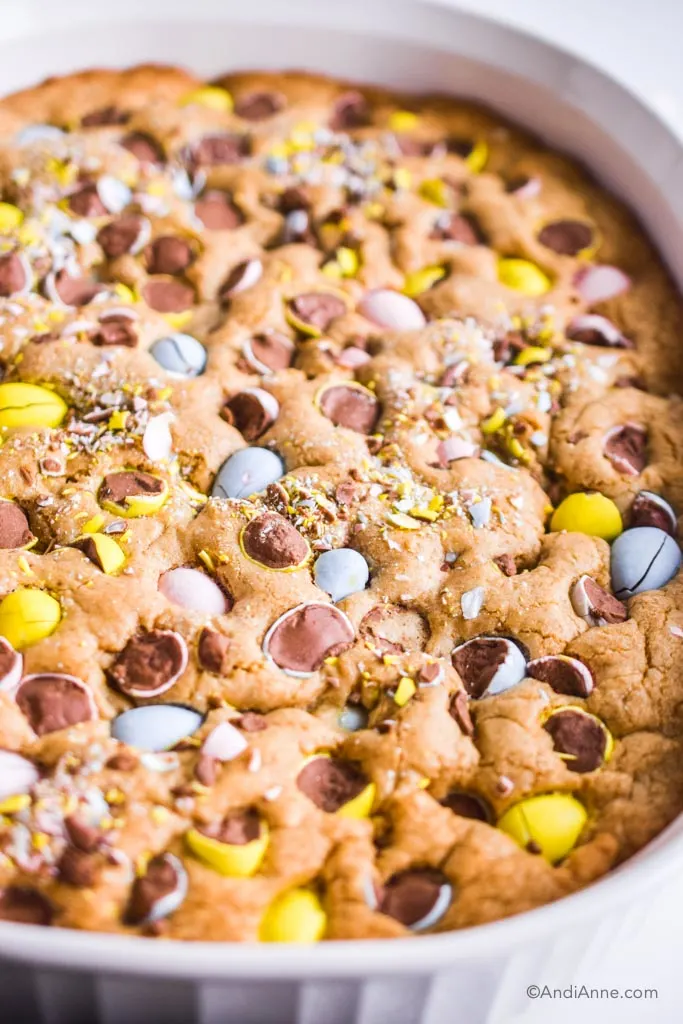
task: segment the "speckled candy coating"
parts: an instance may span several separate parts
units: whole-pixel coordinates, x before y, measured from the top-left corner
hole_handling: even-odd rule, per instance
[[[604,875],[660,831],[683,806],[683,605],[677,527],[683,499],[680,351],[683,323],[680,299],[633,217],[570,162],[476,106],[438,98],[412,99],[305,75],[242,74],[206,84],[175,68],[140,68],[57,79],[0,103],[0,441],[0,821],[0,919],[188,940],[289,941],[399,936],[468,927],[552,901]],[[630,575],[652,530],[667,557],[644,587]]]

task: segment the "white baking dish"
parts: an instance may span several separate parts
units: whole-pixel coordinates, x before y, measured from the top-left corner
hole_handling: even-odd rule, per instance
[[[632,977],[634,985],[660,984],[658,1003],[580,1004],[580,1008],[528,999],[527,985],[609,984],[610,952],[621,942],[622,957],[640,957],[632,940],[657,924],[664,900],[683,899],[683,890],[674,877],[683,858],[683,822],[679,821],[631,862],[587,891],[520,917],[462,932],[396,942],[324,943],[312,948],[178,943],[0,924],[0,1021],[15,1024],[333,1024],[509,1024],[570,1019],[674,1022],[682,1017],[673,992],[661,991],[661,979],[674,978],[665,968],[677,945],[672,923],[660,942],[659,978]],[[179,62],[208,77],[229,69],[302,67],[412,90],[433,89],[478,97],[586,161],[604,182],[635,206],[683,286],[683,145],[634,96],[581,60],[510,28],[420,0],[217,0],[62,0],[58,3],[22,0],[4,9],[0,32],[0,93],[26,86],[43,77],[88,66],[118,66],[149,60]]]

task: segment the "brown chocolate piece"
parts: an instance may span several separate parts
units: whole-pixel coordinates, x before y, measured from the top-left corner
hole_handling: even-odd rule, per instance
[[[157,695],[171,688],[183,672],[187,664],[187,650],[185,642],[178,632],[167,630],[153,630],[131,638],[124,649],[118,654],[113,664],[108,671],[109,679],[120,691],[129,696],[140,697]]]
[[[207,166],[230,165],[242,162],[251,153],[251,144],[248,136],[235,133],[205,135],[192,149],[192,162],[196,165],[202,167]]]
[[[96,854],[91,853],[80,850],[73,846],[67,846],[57,864],[57,868],[60,881],[79,888],[94,886],[97,879],[100,861]]]
[[[220,675],[225,671],[230,643],[229,637],[205,626],[201,632],[198,640],[197,655],[200,667],[207,671]]]
[[[249,557],[270,569],[282,570],[300,565],[306,558],[309,552],[307,543],[298,531],[287,519],[275,512],[265,512],[251,520],[244,529],[241,537],[244,550]]]
[[[492,824],[494,818],[492,810],[484,800],[476,794],[459,790],[452,790],[440,803],[459,816]]]
[[[232,200],[228,193],[216,190],[208,190],[195,202],[195,214],[207,230],[234,230],[243,224],[245,219],[241,211]]]
[[[610,431],[605,441],[604,454],[618,472],[627,475],[639,475],[647,465],[647,433],[645,429],[634,424],[626,424]]]
[[[470,737],[474,735],[474,726],[470,712],[469,705],[466,693],[462,690],[458,690],[452,698],[449,707],[449,713],[458,725],[462,733],[466,736]]]
[[[17,691],[15,699],[17,704],[36,734],[42,736],[96,718],[97,713],[90,691],[82,681],[72,676],[56,673],[41,673],[24,677]]]
[[[151,278],[143,286],[141,292],[142,297],[151,309],[163,313],[179,313],[191,308],[195,300],[195,292],[191,285],[177,280],[160,278]]]
[[[274,420],[270,409],[266,407],[259,394],[253,389],[237,393],[227,400],[221,410],[222,418],[239,430],[245,440],[249,442],[256,440],[271,426]]]
[[[331,293],[323,292],[309,292],[297,296],[290,301],[289,306],[294,316],[304,323],[324,333],[336,318],[343,316],[346,312],[346,305],[341,298]]]
[[[320,668],[326,658],[338,654],[349,646],[354,640],[353,628],[344,614],[332,605],[312,602],[298,606],[276,620],[266,635],[264,646],[266,652],[279,667],[295,674],[316,672]]]
[[[135,322],[129,317],[115,314],[101,316],[99,329],[91,338],[92,343],[99,347],[120,346],[132,348],[137,346],[138,338]]]
[[[108,211],[100,197],[95,182],[90,182],[82,186],[78,190],[71,194],[68,201],[70,209],[80,217],[97,217],[106,216]]]
[[[250,355],[258,364],[274,372],[289,368],[291,365],[295,350],[293,342],[285,335],[275,330],[270,330],[260,333],[251,338],[249,342],[246,356],[248,362]],[[254,368],[262,372],[255,364]]]
[[[142,223],[139,217],[129,213],[111,221],[100,229],[97,235],[97,240],[108,259],[114,259],[132,251],[140,235]]]
[[[593,229],[585,222],[569,219],[562,219],[545,224],[538,235],[539,242],[546,247],[561,255],[575,256],[585,249],[592,245],[594,237]]]
[[[350,90],[341,95],[336,101],[330,121],[330,126],[333,131],[342,132],[364,127],[371,123],[371,111],[367,100],[360,91]]]
[[[344,427],[363,434],[369,434],[373,432],[377,424],[380,412],[380,405],[375,396],[366,390],[342,384],[329,387],[323,393],[320,399],[320,410],[334,425]]]
[[[61,270],[55,276],[54,281],[55,289],[60,299],[67,305],[79,307],[89,304],[95,297],[103,291],[104,286],[98,282],[88,277],[72,277],[65,270]]]
[[[105,476],[98,492],[98,501],[103,502],[111,502],[123,506],[125,498],[129,497],[157,495],[163,493],[164,483],[161,479],[142,471],[132,470],[110,473]]]
[[[114,105],[109,105],[90,112],[81,118],[81,126],[85,128],[92,127],[101,127],[114,126],[126,124],[130,118],[130,114],[126,111],[122,110]]]
[[[29,544],[33,538],[26,515],[20,507],[13,502],[0,500],[0,549],[11,549],[22,548]]]
[[[334,813],[361,793],[368,783],[366,776],[352,763],[331,758],[318,757],[308,762],[297,777],[297,787],[320,809],[328,813]]]
[[[231,845],[245,845],[259,838],[261,833],[261,821],[258,813],[255,809],[251,808],[240,812],[231,812],[221,821],[215,824],[201,826],[198,830],[203,834],[219,842]]]
[[[0,256],[0,297],[6,298],[23,290],[27,283],[27,274],[26,269],[18,252],[14,251]]]
[[[120,140],[120,144],[132,154],[140,163],[152,165],[165,163],[165,154],[159,142],[147,133],[135,131],[128,134]]]
[[[565,755],[566,768],[579,774],[594,771],[603,764],[607,745],[607,734],[603,725],[592,716],[571,708],[565,708],[554,712],[544,723],[544,728],[552,737],[555,750]]]
[[[0,920],[28,924],[47,926],[51,924],[54,916],[54,910],[47,898],[41,894],[38,890],[19,886],[8,886],[0,891]]]
[[[448,881],[439,871],[429,868],[406,870],[391,877],[382,889],[378,910],[410,928],[418,927],[435,909],[444,885],[448,885]]]
[[[124,914],[124,923],[131,925],[141,924],[154,918],[155,914],[167,899],[178,892],[180,881],[174,858],[166,854],[161,854],[151,859],[143,876],[137,878],[133,884],[128,904]]]
[[[579,697],[588,697],[594,688],[594,682],[592,674],[588,666],[575,658],[565,656],[549,655],[530,661],[527,665],[527,672],[529,676],[546,683],[556,692],[565,695]]]
[[[264,91],[250,93],[237,99],[235,103],[235,112],[238,116],[250,121],[261,121],[272,117],[286,106],[286,98],[280,93],[272,91]]]
[[[155,239],[147,248],[145,253],[147,269],[150,274],[174,275],[183,272],[193,262],[193,252],[189,243],[184,239],[174,235],[164,235]]]

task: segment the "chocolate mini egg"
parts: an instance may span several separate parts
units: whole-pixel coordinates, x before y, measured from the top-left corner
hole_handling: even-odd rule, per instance
[[[645,526],[628,530],[615,540],[611,550],[611,569],[612,587],[616,596],[624,600],[642,592],[661,588],[675,576],[681,564],[681,552],[677,543],[668,533],[655,527]]]
[[[168,704],[151,704],[134,708],[124,712],[114,719],[111,726],[111,732],[113,737],[128,745],[144,751],[158,752],[170,749],[182,740],[196,732],[203,722],[203,716],[197,711],[180,705]]]
[[[265,490],[268,485],[280,479],[285,473],[284,463],[278,455],[268,449],[257,447],[248,447],[237,451],[225,461],[217,473],[211,492],[213,498],[245,498]]]
[[[159,365],[173,377],[184,379],[196,377],[204,372],[207,361],[207,353],[203,345],[191,335],[178,332],[159,339],[151,346],[150,353]]]
[[[350,548],[339,548],[322,553],[316,561],[314,572],[316,585],[329,594],[334,602],[338,602],[352,594],[365,589],[369,578],[369,569],[365,558],[358,552]]]

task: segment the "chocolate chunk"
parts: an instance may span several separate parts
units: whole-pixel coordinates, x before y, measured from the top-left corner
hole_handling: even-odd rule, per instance
[[[124,649],[118,654],[108,673],[111,682],[122,692],[128,696],[137,697],[149,697],[156,696],[170,689],[187,667],[188,656],[185,641],[178,633],[168,630],[154,630],[131,638]]]
[[[125,124],[130,118],[130,114],[112,105],[110,105],[91,112],[83,116],[81,120],[81,127],[92,127],[113,126]]]
[[[290,310],[298,320],[322,332],[326,331],[335,319],[342,316],[346,313],[346,306],[343,300],[339,297],[330,293],[322,292],[312,292],[299,295],[290,301]]]
[[[0,920],[18,923],[47,926],[51,924],[54,916],[54,911],[47,898],[36,890],[25,887],[15,886],[8,886],[0,891]]]
[[[509,363],[513,361],[515,357],[529,345],[527,339],[518,331],[506,331],[502,336],[495,338],[492,345],[494,358],[497,362]]]
[[[239,117],[251,121],[261,121],[273,116],[286,106],[286,98],[280,93],[269,91],[251,93],[237,99],[235,103],[235,112]]]
[[[264,639],[264,652],[282,669],[295,675],[308,674],[319,670],[326,658],[338,654],[350,646],[354,639],[353,627],[345,614],[332,605],[310,602],[296,607],[285,613],[270,627]]]
[[[485,822],[490,824],[493,820],[493,814],[491,809],[482,798],[472,793],[455,790],[449,793],[440,803],[458,816]]]
[[[307,557],[309,552],[308,545],[297,529],[287,519],[275,512],[265,512],[251,520],[243,530],[241,540],[244,551],[252,559],[270,569],[282,570],[300,565]]]
[[[112,221],[100,229],[97,235],[97,240],[108,259],[114,259],[132,251],[139,238],[142,227],[142,222],[138,216],[132,215],[124,215]]]
[[[562,655],[549,655],[530,661],[527,666],[527,674],[531,677],[546,683],[556,692],[561,694],[584,698],[589,696],[595,686],[592,673],[587,665],[575,658]]]
[[[203,194],[195,203],[195,214],[205,227],[210,230],[233,230],[244,224],[245,218],[241,211],[236,205],[228,193],[216,190],[210,190]]]
[[[195,299],[194,289],[189,285],[180,281],[157,278],[151,278],[143,286],[141,292],[143,298],[150,308],[161,313],[177,313],[185,311],[193,306]]]
[[[449,713],[455,721],[464,735],[471,738],[474,734],[474,726],[470,712],[466,693],[462,690],[458,690],[451,699],[449,707]]]
[[[438,216],[431,234],[432,238],[445,241],[455,241],[467,246],[475,246],[483,243],[483,232],[472,214],[457,214],[453,213]]]
[[[594,235],[593,229],[585,222],[569,219],[562,219],[547,224],[542,228],[537,237],[539,242],[546,247],[561,255],[575,256],[587,248],[593,243]]]
[[[106,767],[112,770],[128,772],[134,770],[138,765],[138,760],[136,756],[130,752],[125,750],[111,756],[106,763]]]
[[[259,713],[247,711],[242,714],[234,723],[238,728],[247,733],[251,733],[263,731],[268,727],[265,716]]]
[[[451,888],[445,876],[439,871],[429,868],[405,870],[391,877],[382,889],[378,908],[379,912],[388,915],[407,927],[419,930],[430,927],[443,916],[451,900]]]
[[[130,317],[113,313],[101,316],[99,329],[91,337],[92,344],[102,347],[112,346],[137,347],[138,337],[134,322]]]
[[[593,771],[602,765],[607,747],[607,733],[604,727],[595,717],[577,709],[567,708],[555,712],[544,722],[544,728],[552,737],[555,750],[563,754],[568,769],[578,773],[584,773]]]
[[[80,680],[72,676],[58,673],[41,673],[24,677],[16,693],[16,703],[37,735],[42,736],[82,722],[90,721],[97,718],[97,710],[92,696],[86,685]]]
[[[609,320],[601,315],[591,313],[574,317],[567,326],[565,332],[568,339],[590,345],[615,348],[626,348],[630,349],[635,347],[632,340],[624,336],[618,328]]]
[[[634,424],[625,424],[610,431],[606,438],[604,448],[604,454],[618,472],[627,475],[639,475],[647,465],[647,433],[645,429]]]
[[[101,570],[104,568],[102,564],[96,543],[92,536],[88,535],[74,541],[72,546],[80,551],[95,565]]]
[[[517,568],[514,558],[509,554],[502,554],[504,555],[496,556],[493,560],[494,562],[505,576],[510,577],[517,575]]]
[[[279,197],[277,205],[278,211],[284,215],[299,210],[308,210],[312,203],[311,196],[305,186],[293,186],[285,189]]]
[[[448,153],[456,155],[466,160],[472,153],[475,147],[475,141],[469,138],[458,136],[449,136],[446,140],[446,149]]]
[[[341,426],[363,434],[369,434],[373,432],[377,424],[380,412],[380,406],[376,397],[364,388],[343,384],[329,387],[323,393],[319,401],[321,412],[336,426]]]
[[[65,819],[64,824],[70,841],[73,846],[79,850],[88,853],[94,853],[99,847],[102,840],[102,835],[98,829],[87,824],[72,815]]]
[[[383,605],[376,607],[365,615],[360,624],[360,635],[370,638],[371,646],[378,648],[382,653],[397,653],[413,650],[424,650],[430,635],[429,623],[419,612],[396,605]]]
[[[91,182],[84,185],[70,196],[68,201],[70,209],[75,213],[82,217],[99,217],[107,215],[108,211],[100,197],[95,183]]]
[[[238,430],[246,441],[250,442],[259,438],[272,424],[276,419],[279,408],[277,401],[273,396],[261,389],[253,388],[238,393],[227,400],[221,410],[221,416]]]
[[[631,506],[629,517],[629,524],[630,528],[651,526],[663,530],[671,536],[675,536],[677,527],[677,519],[672,507],[660,496],[650,491],[641,491],[636,496]],[[0,547],[4,546],[0,541]]]
[[[219,762],[217,758],[204,754],[200,754],[195,769],[195,777],[200,784],[210,788],[216,781],[218,776],[218,768]]]
[[[18,252],[14,251],[0,257],[0,297],[6,298],[26,288],[28,274],[22,258]]]
[[[357,766],[349,762],[330,758],[319,757],[308,762],[297,777],[297,787],[320,809],[328,813],[334,813],[361,793],[368,783],[367,779]]]
[[[590,625],[603,625],[624,622],[628,616],[627,610],[624,604],[594,581],[591,577],[584,575],[573,585],[570,596],[574,611]]]
[[[183,901],[187,888],[187,878],[184,868],[177,858],[169,854],[160,854],[150,860],[144,875],[137,878],[133,884],[128,904],[124,913],[124,923],[133,925],[156,921],[173,912]]]
[[[368,126],[371,122],[371,111],[367,100],[360,92],[351,90],[344,93],[336,100],[329,124],[333,131],[342,132]]]
[[[147,269],[150,274],[158,274],[173,275],[182,272],[192,263],[193,257],[192,248],[186,240],[174,235],[165,235],[157,238],[146,249],[146,261]]]
[[[20,507],[13,502],[5,500],[0,500],[0,549],[13,549],[25,547],[33,538],[26,515]]]
[[[78,888],[89,887],[94,885],[97,879],[100,861],[96,854],[86,852],[78,849],[73,846],[67,846],[57,864],[58,876],[61,881]]]
[[[197,655],[200,667],[205,670],[219,675],[223,674],[227,666],[227,656],[230,646],[230,639],[226,636],[205,626],[201,631],[198,642]]]
[[[452,663],[462,680],[468,694],[477,700],[487,693],[500,693],[519,682],[525,675],[525,660],[518,646],[510,639],[499,637],[478,637],[457,647],[452,654]]]
[[[165,155],[163,149],[158,141],[148,134],[141,132],[131,132],[125,136],[120,140],[120,144],[132,154],[139,161],[144,164],[161,164],[165,163]]]
[[[59,298],[67,305],[77,307],[87,305],[99,294],[103,291],[104,286],[90,278],[84,277],[71,277],[64,268],[54,275],[54,287]]]
[[[125,499],[129,497],[158,495],[164,491],[164,482],[156,476],[137,470],[108,473],[103,479],[98,492],[98,501],[101,503],[106,501],[121,505],[125,505]]]
[[[194,164],[201,167],[205,166],[228,165],[238,164],[251,153],[251,144],[248,136],[234,133],[223,133],[225,134],[206,135],[192,148],[192,160]]]
[[[293,342],[285,335],[275,330],[267,330],[256,335],[247,342],[244,349],[244,354],[251,367],[261,374],[268,371],[276,372],[290,367],[295,351]]]
[[[203,826],[198,829],[202,834],[219,842],[231,845],[245,845],[259,838],[261,833],[261,821],[257,811],[251,808],[244,811],[230,813],[219,823]]]

